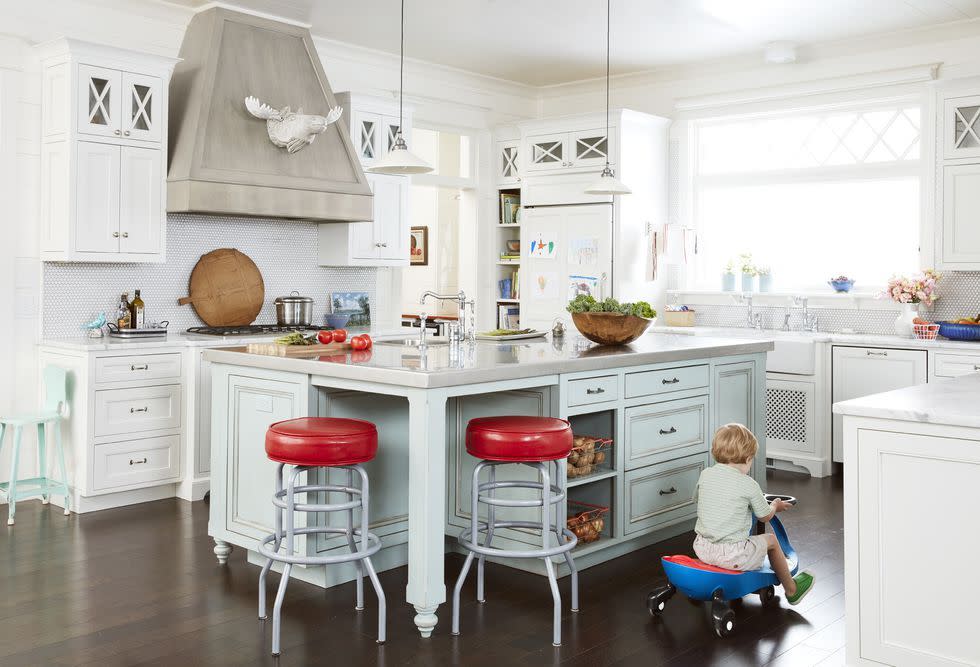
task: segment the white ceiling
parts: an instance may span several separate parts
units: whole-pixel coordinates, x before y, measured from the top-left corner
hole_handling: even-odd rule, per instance
[[[789,40],[804,44],[845,39],[980,17],[980,0],[612,0],[612,70],[617,74],[759,51],[768,41]],[[536,86],[593,78],[603,75],[605,4],[602,0],[406,0],[406,56]],[[397,54],[399,0],[228,0],[236,5],[312,24],[315,35]],[[210,0],[169,0],[196,8]]]

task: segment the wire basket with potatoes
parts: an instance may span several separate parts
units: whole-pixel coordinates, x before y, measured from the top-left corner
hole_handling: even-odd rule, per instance
[[[606,516],[609,511],[609,507],[582,502],[569,500],[567,504],[567,528],[576,535],[580,544],[593,542],[601,539],[606,523]]]
[[[573,437],[573,446],[566,460],[567,472],[567,477],[571,479],[593,474],[600,469],[610,469],[612,461],[612,439],[586,435],[578,435]]]

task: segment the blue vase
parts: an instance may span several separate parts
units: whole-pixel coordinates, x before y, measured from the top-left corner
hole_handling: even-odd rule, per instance
[[[732,273],[722,273],[722,285],[721,290],[727,292],[735,292],[735,275]]]
[[[755,283],[755,276],[747,273],[743,273],[741,279],[741,291],[746,293],[750,293],[754,291]]]
[[[759,292],[770,292],[772,288],[772,274],[759,274]]]

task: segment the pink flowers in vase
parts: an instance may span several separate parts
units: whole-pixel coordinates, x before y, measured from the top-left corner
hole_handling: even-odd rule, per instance
[[[942,275],[931,268],[911,277],[903,276],[894,276],[888,281],[886,290],[880,294],[880,298],[889,298],[899,303],[906,304],[916,304],[920,303],[931,305],[939,298],[936,292],[936,285]]]

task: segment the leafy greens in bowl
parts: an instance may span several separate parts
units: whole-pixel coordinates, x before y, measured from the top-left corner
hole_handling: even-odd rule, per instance
[[[615,313],[651,319],[656,317],[657,313],[648,302],[641,301],[630,303],[621,303],[612,297],[599,301],[589,295],[578,295],[567,305],[566,310],[570,313]]]

